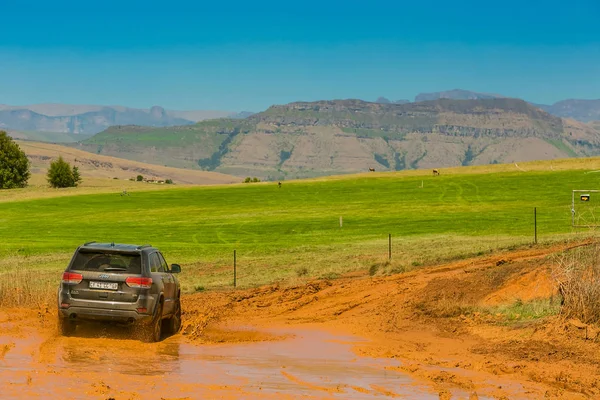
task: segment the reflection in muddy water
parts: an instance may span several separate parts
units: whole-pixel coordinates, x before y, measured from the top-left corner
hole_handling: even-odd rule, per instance
[[[46,398],[61,398],[68,393],[68,398],[135,398],[142,395],[157,398],[164,396],[186,396],[190,398],[279,398],[286,395],[293,397],[301,395],[311,398],[350,398],[363,399],[392,397],[398,395],[422,399],[439,397],[401,373],[386,370],[385,366],[399,366],[398,361],[357,357],[351,350],[351,343],[356,343],[356,338],[339,336],[316,330],[271,331],[275,334],[294,334],[291,338],[279,341],[209,345],[194,345],[186,343],[184,337],[177,335],[156,344],[146,344],[133,340],[109,339],[97,336],[93,337],[54,338],[49,340],[35,339],[27,344],[19,343],[0,363],[0,386],[4,392],[2,398],[18,398],[25,393],[30,397],[36,395]],[[66,387],[63,383],[69,376],[74,377]],[[22,356],[12,358],[11,352]]]

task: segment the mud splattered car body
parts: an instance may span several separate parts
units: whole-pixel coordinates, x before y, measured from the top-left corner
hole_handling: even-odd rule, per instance
[[[176,263],[169,267],[159,250],[149,245],[133,245],[89,242],[79,247],[76,251],[62,277],[58,292],[58,316],[61,333],[67,336],[74,333],[78,324],[88,321],[110,322],[137,325],[141,338],[147,341],[159,341],[162,331],[169,334],[176,333],[181,327],[180,285],[176,275],[182,270]]]

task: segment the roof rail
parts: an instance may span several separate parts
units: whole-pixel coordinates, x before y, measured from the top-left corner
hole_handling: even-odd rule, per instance
[[[92,241],[84,243],[84,246],[86,246],[97,242],[95,241]]]
[[[148,244],[143,244],[145,245],[141,245],[137,247],[138,250],[149,247],[152,247],[152,245]]]

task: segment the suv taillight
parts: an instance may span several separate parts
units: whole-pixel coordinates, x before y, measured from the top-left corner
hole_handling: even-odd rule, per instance
[[[81,274],[69,272],[64,272],[62,278],[62,282],[68,284],[78,284],[82,281],[83,277]]]
[[[148,289],[151,288],[152,284],[152,278],[138,277],[128,277],[125,282],[129,287],[134,288]]]

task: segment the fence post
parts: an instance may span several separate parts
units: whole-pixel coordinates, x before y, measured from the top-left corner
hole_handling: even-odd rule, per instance
[[[534,207],[534,244],[537,244],[537,209],[538,208]]]
[[[233,284],[234,288],[236,287],[237,283],[237,274],[236,257],[236,250],[234,250],[234,279]]]
[[[390,232],[389,237],[389,250],[388,254],[389,256],[389,260],[393,259],[392,258],[392,237]]]

